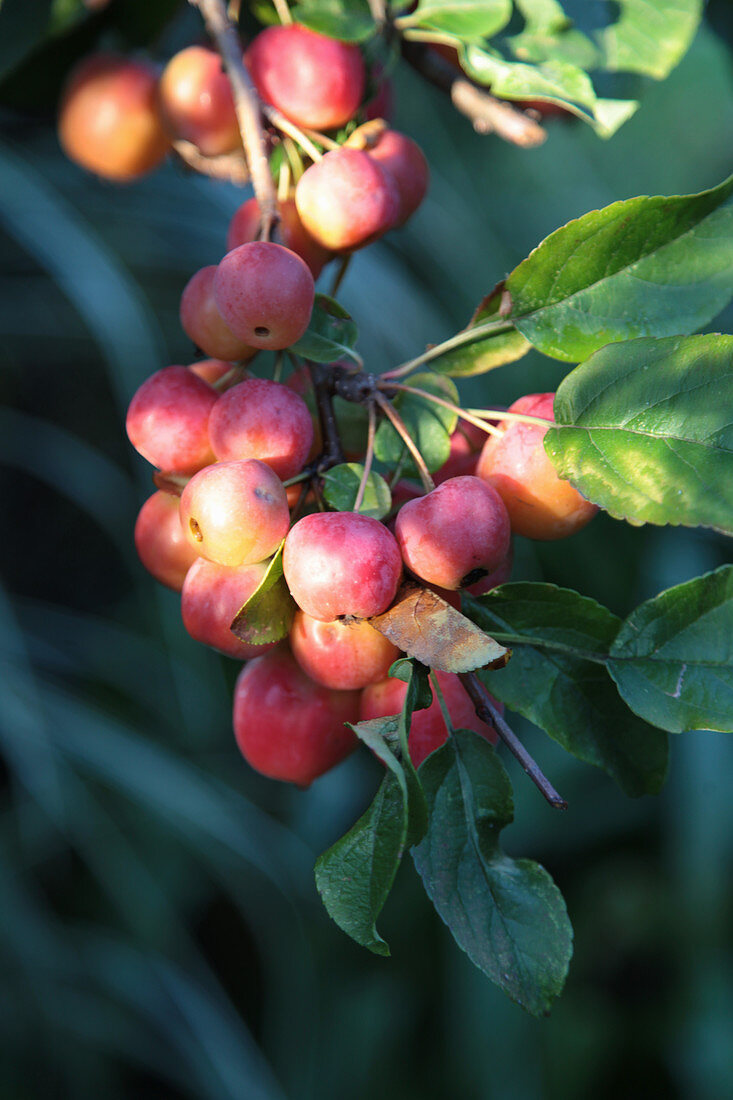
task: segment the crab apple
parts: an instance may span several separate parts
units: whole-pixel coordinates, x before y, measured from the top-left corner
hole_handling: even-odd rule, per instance
[[[292,653],[305,673],[316,682],[332,689],[359,689],[385,678],[390,668],[401,652],[383,635],[366,622],[319,621],[298,610],[295,615],[289,638]]]
[[[337,251],[355,250],[371,243],[393,226],[400,212],[400,198],[397,184],[385,168],[366,151],[344,147],[325,153],[322,159],[308,168],[298,182],[295,197],[298,213],[307,231],[325,247]]]
[[[234,567],[224,566],[199,557],[190,568],[184,582],[181,594],[181,610],[184,627],[192,638],[236,659],[245,660],[261,655],[276,644],[256,645],[242,641],[233,634],[230,627],[238,611],[259,586],[267,570],[266,564],[261,562]]]
[[[233,724],[238,747],[249,764],[255,769],[268,777],[291,782],[304,787],[340,762],[356,748],[359,739],[345,723],[355,723],[358,719],[359,693],[355,691],[334,691],[316,683],[305,674],[287,649],[279,647],[269,653],[248,663],[238,677],[234,693]]]
[[[493,727],[482,722],[477,716],[472,702],[457,675],[443,671],[434,671],[454,728],[473,730],[494,744],[499,739]],[[438,699],[435,694],[429,708],[413,712],[408,741],[410,756],[415,767],[419,767],[425,758],[443,744],[449,735]],[[360,722],[401,713],[408,686],[397,678],[388,678],[364,689],[361,695],[360,710]],[[492,698],[494,705],[503,713],[503,705]]]
[[[569,536],[587,524],[597,512],[597,506],[586,500],[567,480],[560,478],[545,451],[543,442],[547,427],[519,421],[504,421],[499,423],[503,430],[502,436],[490,436],[484,445],[477,468],[477,475],[493,486],[501,496],[508,511],[513,531],[519,535],[540,540],[554,540]],[[535,416],[554,422],[553,404],[554,392],[525,395],[512,404],[508,411]]]
[[[429,172],[427,161],[422,151],[415,141],[403,134],[393,130],[385,130],[380,134],[375,143],[368,151],[370,156],[388,170],[396,183],[400,202],[399,212],[395,225],[400,226],[406,222],[422,203],[428,188]]]
[[[160,109],[165,124],[173,136],[192,143],[206,156],[211,157],[229,153],[241,147],[240,133],[229,80],[222,68],[220,56],[212,49],[199,45],[192,45],[180,51],[168,62],[161,76],[158,91]]]
[[[313,422],[305,402],[291,389],[277,382],[256,378],[252,378],[239,383],[220,396],[213,409],[209,421],[209,431],[212,447],[217,459],[224,461],[255,458],[266,462],[282,480],[293,477],[303,468],[313,442]]]
[[[148,62],[109,54],[95,54],[85,59],[73,70],[62,99],[58,125],[59,140],[67,156],[76,163],[102,177],[121,182],[134,180],[157,167],[165,157],[170,147],[157,107],[158,69]]]
[[[184,366],[169,366],[154,373],[139,388],[131,400],[126,419],[127,434],[135,449],[152,464],[162,470],[191,475],[214,461],[208,435],[208,418],[219,395],[208,383]]]
[[[211,358],[198,361],[192,364],[189,364],[188,369],[211,385],[215,384],[232,371],[232,363],[219,359],[213,359]]]
[[[239,246],[227,253],[218,266],[214,280],[214,297],[218,311],[234,334],[254,347],[277,350],[293,345],[305,332],[309,324],[315,296],[314,279],[306,263],[290,249],[272,242],[254,241]]]
[[[223,565],[236,566],[263,561],[274,553],[287,532],[290,517],[285,490],[280,480],[268,465],[258,460],[217,463],[202,470],[186,484],[180,499],[180,519],[190,543],[200,556]]]
[[[333,258],[332,253],[315,241],[303,226],[297,211],[294,198],[287,198],[279,201],[277,230],[282,244],[302,258],[310,269],[314,279],[318,278],[324,266]],[[230,223],[226,241],[226,249],[230,251],[243,244],[258,240],[261,223],[261,217],[259,205],[256,198],[251,198],[242,204],[235,213]]]
[[[365,90],[366,72],[361,53],[357,46],[324,36],[296,24],[267,27],[255,37],[245,53],[244,59],[260,97],[279,110],[292,122],[299,126],[319,130],[328,130],[344,126],[358,110]]]
[[[395,525],[395,535],[405,563],[416,576],[430,584],[453,590],[478,579],[478,573],[490,572],[502,562],[509,551],[511,530],[508,515],[499,494],[477,477],[463,476],[447,480],[422,498],[405,503],[398,513]]]
[[[154,578],[167,587],[180,592],[187,573],[198,556],[187,541],[179,519],[179,501],[177,497],[158,490],[145,501],[138,515],[134,530],[134,542],[139,557],[143,565]]]
[[[233,361],[249,360],[256,354],[256,349],[247,344],[232,332],[219,312],[214,299],[214,281],[217,265],[209,265],[196,272],[191,278],[184,289],[180,305],[180,319],[183,330],[196,346],[209,356],[219,359]]]
[[[377,520],[354,512],[323,512],[303,517],[291,529],[286,539],[283,557],[283,570],[290,592],[300,608],[313,618],[326,622],[349,616],[367,618],[384,612],[394,599],[402,572],[402,563],[395,537]]]

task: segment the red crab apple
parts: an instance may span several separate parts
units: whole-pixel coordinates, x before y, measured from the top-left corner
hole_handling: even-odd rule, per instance
[[[337,764],[353,751],[358,742],[355,733],[344,724],[358,721],[359,693],[354,691],[334,691],[316,683],[305,674],[285,647],[278,648],[249,662],[240,674],[235,688],[233,715],[234,732],[240,751],[251,766],[266,776],[305,786]]]
[[[277,229],[281,243],[302,258],[310,269],[314,279],[318,278],[324,266],[332,257],[332,253],[320,245],[304,228],[297,211],[294,198],[287,198],[279,201],[278,206],[279,219]],[[227,251],[258,239],[261,223],[260,209],[256,198],[251,198],[242,204],[235,213],[230,223],[226,241]]]
[[[143,565],[154,578],[167,587],[180,592],[187,573],[198,556],[188,542],[180,523],[178,497],[158,490],[145,501],[137,517],[134,532],[134,540],[137,552]]]
[[[416,576],[432,585],[452,590],[479,579],[479,575],[495,570],[508,555],[510,544],[510,530],[509,517],[499,494],[477,477],[465,476],[447,480],[427,495],[404,504],[396,516],[395,535],[405,563]]]
[[[319,130],[327,130],[344,126],[356,112],[364,95],[366,79],[365,65],[358,47],[314,32],[296,24],[267,27],[255,37],[243,57],[261,99],[275,107],[298,126]]]
[[[456,674],[437,670],[435,674],[454,728],[468,729],[480,734],[492,743],[496,743],[498,737],[493,727],[482,722],[477,716],[472,702]],[[413,712],[408,742],[410,755],[415,768],[419,766],[427,756],[441,746],[447,738],[448,732],[438,700],[435,693],[430,708]],[[402,709],[408,685],[396,678],[388,678],[364,689],[361,695],[360,721],[398,714]],[[503,705],[492,699],[499,710],[503,713]]]
[[[218,266],[214,280],[214,297],[217,308],[229,328],[241,339],[253,347],[276,350],[289,347],[303,335],[309,324],[315,296],[314,279],[306,263],[290,249],[272,242],[256,241],[241,245],[226,254]]]
[[[233,361],[248,360],[254,356],[257,350],[235,335],[227,325],[217,308],[214,298],[214,280],[217,269],[215,265],[208,265],[195,273],[184,288],[180,305],[180,319],[183,330],[198,348],[212,358]]]
[[[280,480],[267,464],[257,460],[215,463],[200,472],[185,485],[180,502],[180,519],[190,544],[200,556],[227,566],[236,566],[263,561],[274,553],[287,532],[290,517],[285,490]]]
[[[158,166],[171,148],[157,108],[158,69],[149,62],[103,53],[87,57],[73,70],[64,92],[59,114],[58,131],[60,143],[69,158],[99,176],[121,182],[135,180]]]
[[[231,568],[199,557],[191,567],[184,582],[181,595],[181,610],[184,627],[192,638],[236,659],[246,660],[263,654],[275,644],[256,645],[242,641],[229,629],[238,611],[259,586],[267,570],[266,564],[261,562]]]
[[[192,143],[206,156],[211,157],[232,152],[241,146],[240,133],[229,80],[222,68],[221,59],[216,51],[202,45],[192,45],[175,54],[167,64],[161,76],[158,91],[160,109],[165,124],[173,136]]]
[[[217,393],[209,384],[185,367],[174,365],[155,372],[140,386],[131,400],[126,419],[126,430],[131,443],[140,454],[159,469],[184,474],[193,474],[215,460],[209,443],[208,425],[209,415],[218,397]]]
[[[477,475],[495,488],[502,498],[509,514],[512,530],[517,534],[540,540],[556,540],[572,534],[586,525],[598,511],[597,507],[585,499],[569,481],[560,479],[542,444],[548,427],[518,421],[499,421],[503,435],[489,437],[484,445],[477,468]],[[512,404],[508,411],[535,416],[554,422],[553,404],[554,392],[525,395]]]
[[[237,384],[220,396],[212,410],[209,420],[209,433],[212,447],[217,459],[224,461],[255,458],[266,462],[283,481],[294,476],[303,468],[313,442],[313,421],[304,400],[286,386],[269,380],[253,378]]]
[[[393,535],[376,519],[351,512],[323,512],[303,517],[289,531],[285,544],[283,558],[284,575],[292,596],[301,609],[312,617],[325,622],[348,616],[367,618],[384,612],[394,599],[401,575],[402,565],[399,549]]]
[[[297,610],[290,633],[290,645],[294,656],[305,673],[318,683],[333,689],[359,689],[383,679],[399,655],[399,650],[383,635],[365,622],[319,621]]]
[[[295,197],[298,213],[307,231],[326,248],[336,251],[347,251],[363,247],[375,240],[394,225],[400,211],[399,191],[393,178],[380,163],[363,150],[343,147],[326,153],[322,159],[308,168],[298,182]]]
[[[400,226],[406,222],[422,203],[428,187],[429,171],[425,156],[417,143],[402,133],[392,130],[385,130],[378,137],[374,145],[369,148],[369,155],[387,169],[397,185],[400,203],[399,213],[395,225]]]

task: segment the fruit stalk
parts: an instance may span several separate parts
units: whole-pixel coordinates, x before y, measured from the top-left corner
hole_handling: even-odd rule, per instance
[[[255,193],[262,215],[261,239],[268,240],[271,228],[277,219],[277,201],[275,188],[270,172],[262,123],[259,98],[242,59],[242,53],[236,29],[228,16],[224,0],[189,0],[199,10],[210,35],[215,42],[231,84],[242,139]]]

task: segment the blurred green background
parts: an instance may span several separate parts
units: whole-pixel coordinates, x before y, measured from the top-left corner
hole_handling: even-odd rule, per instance
[[[71,54],[89,48],[85,28],[28,57],[0,86],[0,496],[2,507],[0,618],[1,691],[0,1100],[97,1099],[296,1100],[552,1100],[664,1098],[719,1100],[733,1091],[731,742],[705,731],[673,739],[670,781],[661,797],[629,801],[602,773],[576,762],[519,718],[514,725],[571,805],[564,815],[549,809],[510,758],[518,820],[505,836],[509,852],[541,859],[564,891],[576,932],[575,955],[565,993],[548,1019],[536,1022],[507,1001],[468,963],[432,910],[407,859],[381,922],[394,957],[384,961],[358,949],[327,919],[313,886],[313,859],[351,824],[370,799],[380,769],[361,752],[303,793],[257,776],[240,760],[231,732],[230,699],[237,666],[192,642],[182,630],[177,597],[146,576],[131,546],[135,513],[150,490],[149,470],[125,441],[123,415],[134,389],[154,369],[194,358],[176,317],[181,290],[194,270],[221,257],[227,223],[242,194],[169,165],[131,188],[93,180],[62,157],[53,132],[53,103]],[[409,227],[355,257],[340,296],[360,325],[360,348],[372,370],[394,365],[463,325],[479,299],[550,231],[588,209],[636,194],[690,192],[716,184],[731,171],[733,104],[729,4],[720,2],[683,63],[664,84],[640,83],[641,111],[606,145],[580,124],[551,123],[546,145],[528,153],[473,133],[442,98],[407,72],[397,74],[395,124],[420,140],[433,167],[431,194]],[[710,532],[630,528],[602,517],[566,545],[519,545],[516,577],[566,583],[624,613],[644,598],[730,559],[730,544]],[[525,391],[555,388],[567,368],[535,354],[462,387],[469,401],[507,403]],[[158,35],[174,5],[130,2],[115,24],[132,47],[152,38],[161,58],[200,33],[187,7]],[[0,68],[8,63],[12,2],[0,17]],[[733,308],[710,328],[733,332]]]

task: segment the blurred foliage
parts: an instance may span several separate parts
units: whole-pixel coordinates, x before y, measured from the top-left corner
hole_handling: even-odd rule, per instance
[[[159,366],[192,358],[176,316],[180,293],[192,270],[221,256],[228,217],[242,198],[235,190],[167,167],[131,189],[94,181],[62,158],[49,123],[61,76],[91,40],[90,22],[102,19],[110,39],[138,46],[152,31],[134,32],[135,12],[157,17],[167,5],[115,0],[50,49],[34,54],[0,90],[0,476],[4,526],[0,612],[2,798],[0,884],[4,913],[0,944],[5,995],[0,1005],[0,1095],[4,1100],[178,1098],[410,1100],[565,1100],[667,1097],[721,1100],[732,1081],[730,944],[733,817],[726,775],[733,763],[730,740],[704,732],[673,739],[671,778],[661,797],[629,801],[604,774],[576,762],[525,722],[515,726],[571,806],[564,816],[549,809],[509,759],[517,806],[506,849],[542,860],[563,890],[577,932],[568,988],[548,1020],[529,1020],[471,967],[432,911],[409,864],[403,868],[380,925],[394,956],[382,961],[360,950],[334,927],[319,904],[312,878],[313,858],[343,833],[375,789],[381,768],[362,752],[303,794],[259,777],[241,763],[230,731],[230,694],[237,668],[184,636],[175,595],[160,589],[136,562],[131,536],[136,511],[150,488],[148,471],[123,438],[124,407],[142,379]],[[422,142],[434,170],[430,197],[409,227],[355,257],[340,297],[361,326],[360,351],[376,370],[395,364],[465,324],[477,301],[547,233],[585,210],[634,194],[688,192],[714,185],[729,173],[733,110],[731,58],[708,29],[666,84],[644,86],[638,115],[606,146],[579,125],[552,123],[546,145],[529,153],[474,134],[445,101],[407,72],[398,75],[396,124]],[[567,545],[518,545],[516,577],[573,585],[624,615],[638,601],[729,559],[729,543],[710,532],[629,528],[602,516]],[[521,361],[460,385],[470,402],[509,402],[523,391],[555,388],[566,368],[533,352]],[[185,10],[157,43],[162,57],[198,31]],[[709,328],[733,332],[731,308]]]

